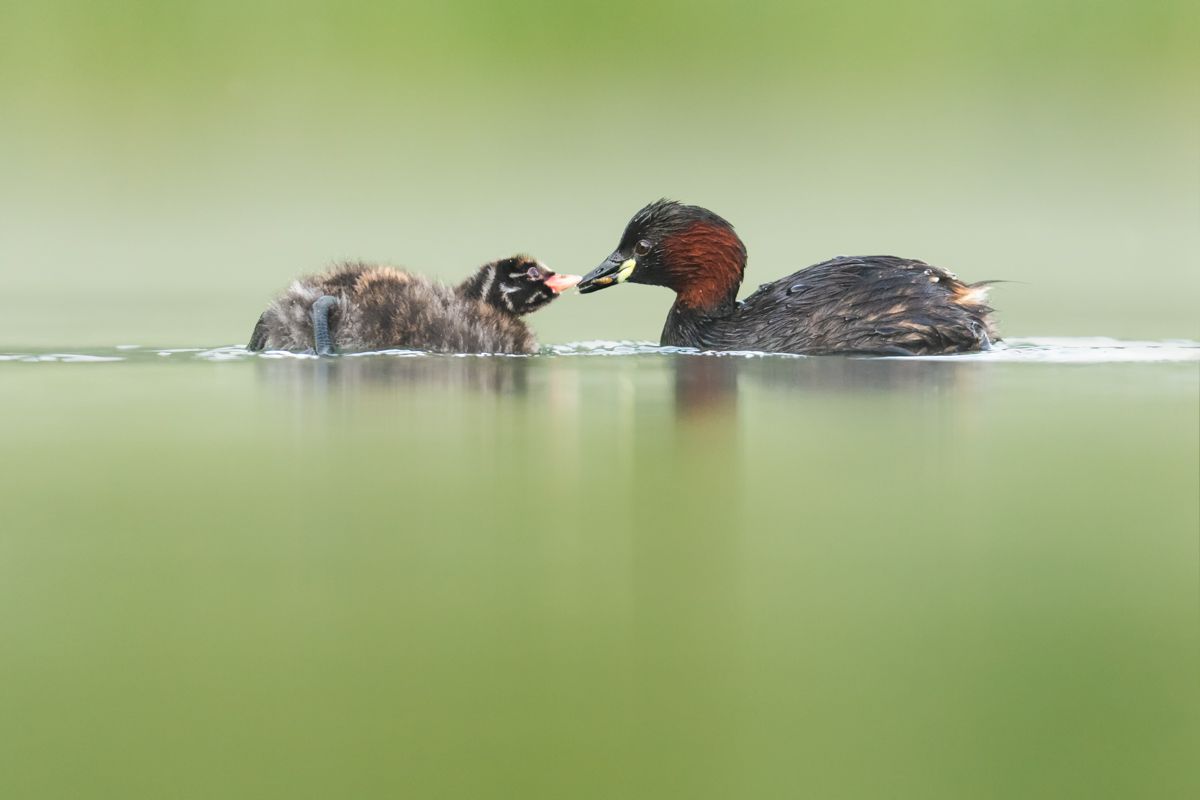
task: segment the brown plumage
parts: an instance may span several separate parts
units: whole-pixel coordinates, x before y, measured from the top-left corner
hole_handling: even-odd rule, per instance
[[[579,280],[578,276],[558,275],[526,255],[488,263],[455,288],[400,269],[356,263],[343,264],[326,273],[304,277],[294,282],[260,317],[247,347],[251,350],[312,351],[315,347],[313,309],[319,298],[331,296],[328,326],[334,348],[349,351],[401,349],[448,353],[530,354],[537,350],[535,337],[520,316],[541,308]]]
[[[663,200],[643,208],[631,219],[614,254],[580,281],[579,288],[585,294],[626,281],[665,286],[677,293],[663,330],[660,344],[712,350],[741,350],[809,354],[855,353],[901,355],[952,353],[987,349],[996,338],[986,303],[987,283],[965,284],[949,271],[919,261],[891,256],[842,256],[801,270],[777,281],[763,285],[739,303],[736,299],[747,261],[746,248],[728,221],[706,209]]]

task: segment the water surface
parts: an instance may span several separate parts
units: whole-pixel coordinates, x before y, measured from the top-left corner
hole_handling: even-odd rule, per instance
[[[0,368],[5,423],[0,556],[1,771],[17,796],[779,797],[805,793],[831,797],[1186,797],[1197,789],[1198,537],[1200,350],[1195,343],[1021,339],[990,355],[923,360],[701,355],[634,343],[595,342],[553,347],[537,357],[465,357],[394,354],[318,359],[217,348],[124,347],[7,352]]]

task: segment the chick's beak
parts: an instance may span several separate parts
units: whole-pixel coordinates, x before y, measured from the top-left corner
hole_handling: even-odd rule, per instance
[[[607,260],[583,277],[578,286],[580,293],[585,294],[622,283],[629,278],[636,266],[636,259],[626,257],[618,251],[610,255]]]
[[[544,279],[544,284],[557,294],[573,287],[581,281],[581,277],[577,275],[556,273]]]

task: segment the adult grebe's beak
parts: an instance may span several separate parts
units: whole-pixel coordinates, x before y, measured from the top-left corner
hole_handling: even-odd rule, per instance
[[[622,283],[630,277],[636,267],[636,260],[632,258],[626,258],[620,251],[616,251],[608,257],[605,261],[582,278],[578,286],[580,293],[585,294]]]
[[[557,294],[567,290],[579,284],[582,279],[581,276],[568,274],[555,273],[544,280],[544,284]]]

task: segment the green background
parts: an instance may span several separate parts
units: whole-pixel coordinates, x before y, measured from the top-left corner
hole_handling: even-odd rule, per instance
[[[1198,364],[735,358],[673,355],[213,360],[154,348],[243,343],[264,303],[296,274],[348,257],[399,263],[453,280],[491,258],[525,249],[562,271],[585,272],[608,254],[633,211],[663,194],[711,207],[734,222],[750,247],[749,287],[835,254],[883,252],[922,258],[974,280],[995,278],[1004,334],[1199,340],[1200,163],[1196,4],[1188,2],[508,2],[0,2],[0,352],[88,352],[126,360],[102,363],[0,362],[0,798],[1054,798],[1200,797],[1200,459]],[[531,319],[543,342],[656,338],[670,297],[660,290],[630,287],[557,302]]]
[[[1013,279],[995,298],[1008,334],[1199,338],[1193,299],[1200,290],[1200,195],[1199,14],[1191,2],[720,2],[248,2],[4,2],[0,3],[0,153],[0,258],[8,291],[21,298],[0,327],[5,345],[220,344],[243,342],[262,305],[293,276],[347,257],[398,263],[453,280],[491,258],[527,250],[561,271],[584,272],[609,254],[631,213],[661,195],[707,206],[733,221],[749,245],[751,287],[836,254],[881,252],[921,258],[973,279]],[[668,296],[642,289],[562,302],[535,319],[545,341],[657,337]]]

